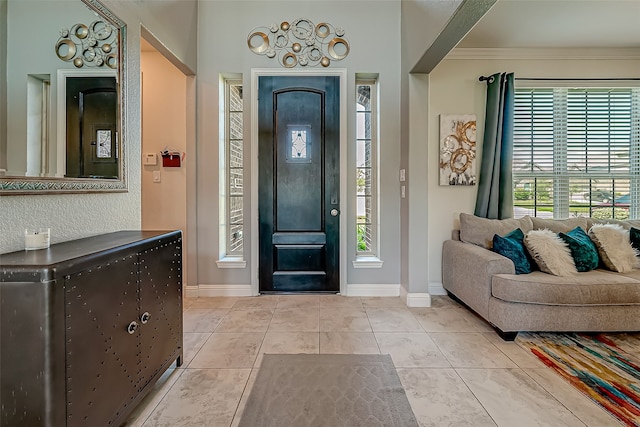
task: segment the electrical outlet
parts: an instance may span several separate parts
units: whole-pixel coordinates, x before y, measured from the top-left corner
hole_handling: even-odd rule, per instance
[[[406,188],[403,184],[401,187],[401,198],[405,198],[406,196]]]
[[[400,169],[399,178],[401,182],[404,182],[406,180],[405,169]]]

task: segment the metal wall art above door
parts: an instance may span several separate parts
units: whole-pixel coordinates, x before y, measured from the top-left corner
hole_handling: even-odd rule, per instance
[[[285,21],[279,25],[274,23],[270,26],[258,27],[251,31],[247,39],[248,48],[256,54],[265,55],[270,58],[276,58],[283,67],[292,68],[298,65],[303,67],[320,65],[327,68],[334,61],[340,61],[348,55],[350,49],[348,41],[344,38],[345,30],[325,22],[315,24],[307,18],[298,18],[290,23]]]

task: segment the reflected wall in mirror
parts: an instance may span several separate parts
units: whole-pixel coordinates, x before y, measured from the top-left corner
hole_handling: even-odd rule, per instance
[[[123,118],[124,114],[125,24],[97,0],[0,0],[0,195],[56,192],[126,191]],[[106,36],[105,27],[114,29],[109,35],[108,62],[101,64],[89,61],[97,52],[90,50],[91,44],[98,46],[101,41],[87,35],[77,47],[84,64],[77,60],[65,61],[64,49],[71,46],[58,46],[67,31],[80,31],[84,27],[97,30],[97,38]]]

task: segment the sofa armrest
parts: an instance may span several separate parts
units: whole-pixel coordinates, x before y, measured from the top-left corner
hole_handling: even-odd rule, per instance
[[[511,260],[503,256],[489,250],[473,244],[452,240],[448,240],[443,243],[442,265],[443,269],[443,285],[446,290],[454,295],[481,316],[488,320],[488,306],[491,295],[492,278],[493,274],[515,274],[515,266]]]

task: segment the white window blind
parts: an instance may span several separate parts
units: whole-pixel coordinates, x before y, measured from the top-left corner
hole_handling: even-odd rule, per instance
[[[620,219],[638,217],[638,207],[640,199],[639,177],[640,125],[640,88],[517,88],[515,95],[513,176],[515,216],[530,215],[563,218],[571,216],[589,216]]]

